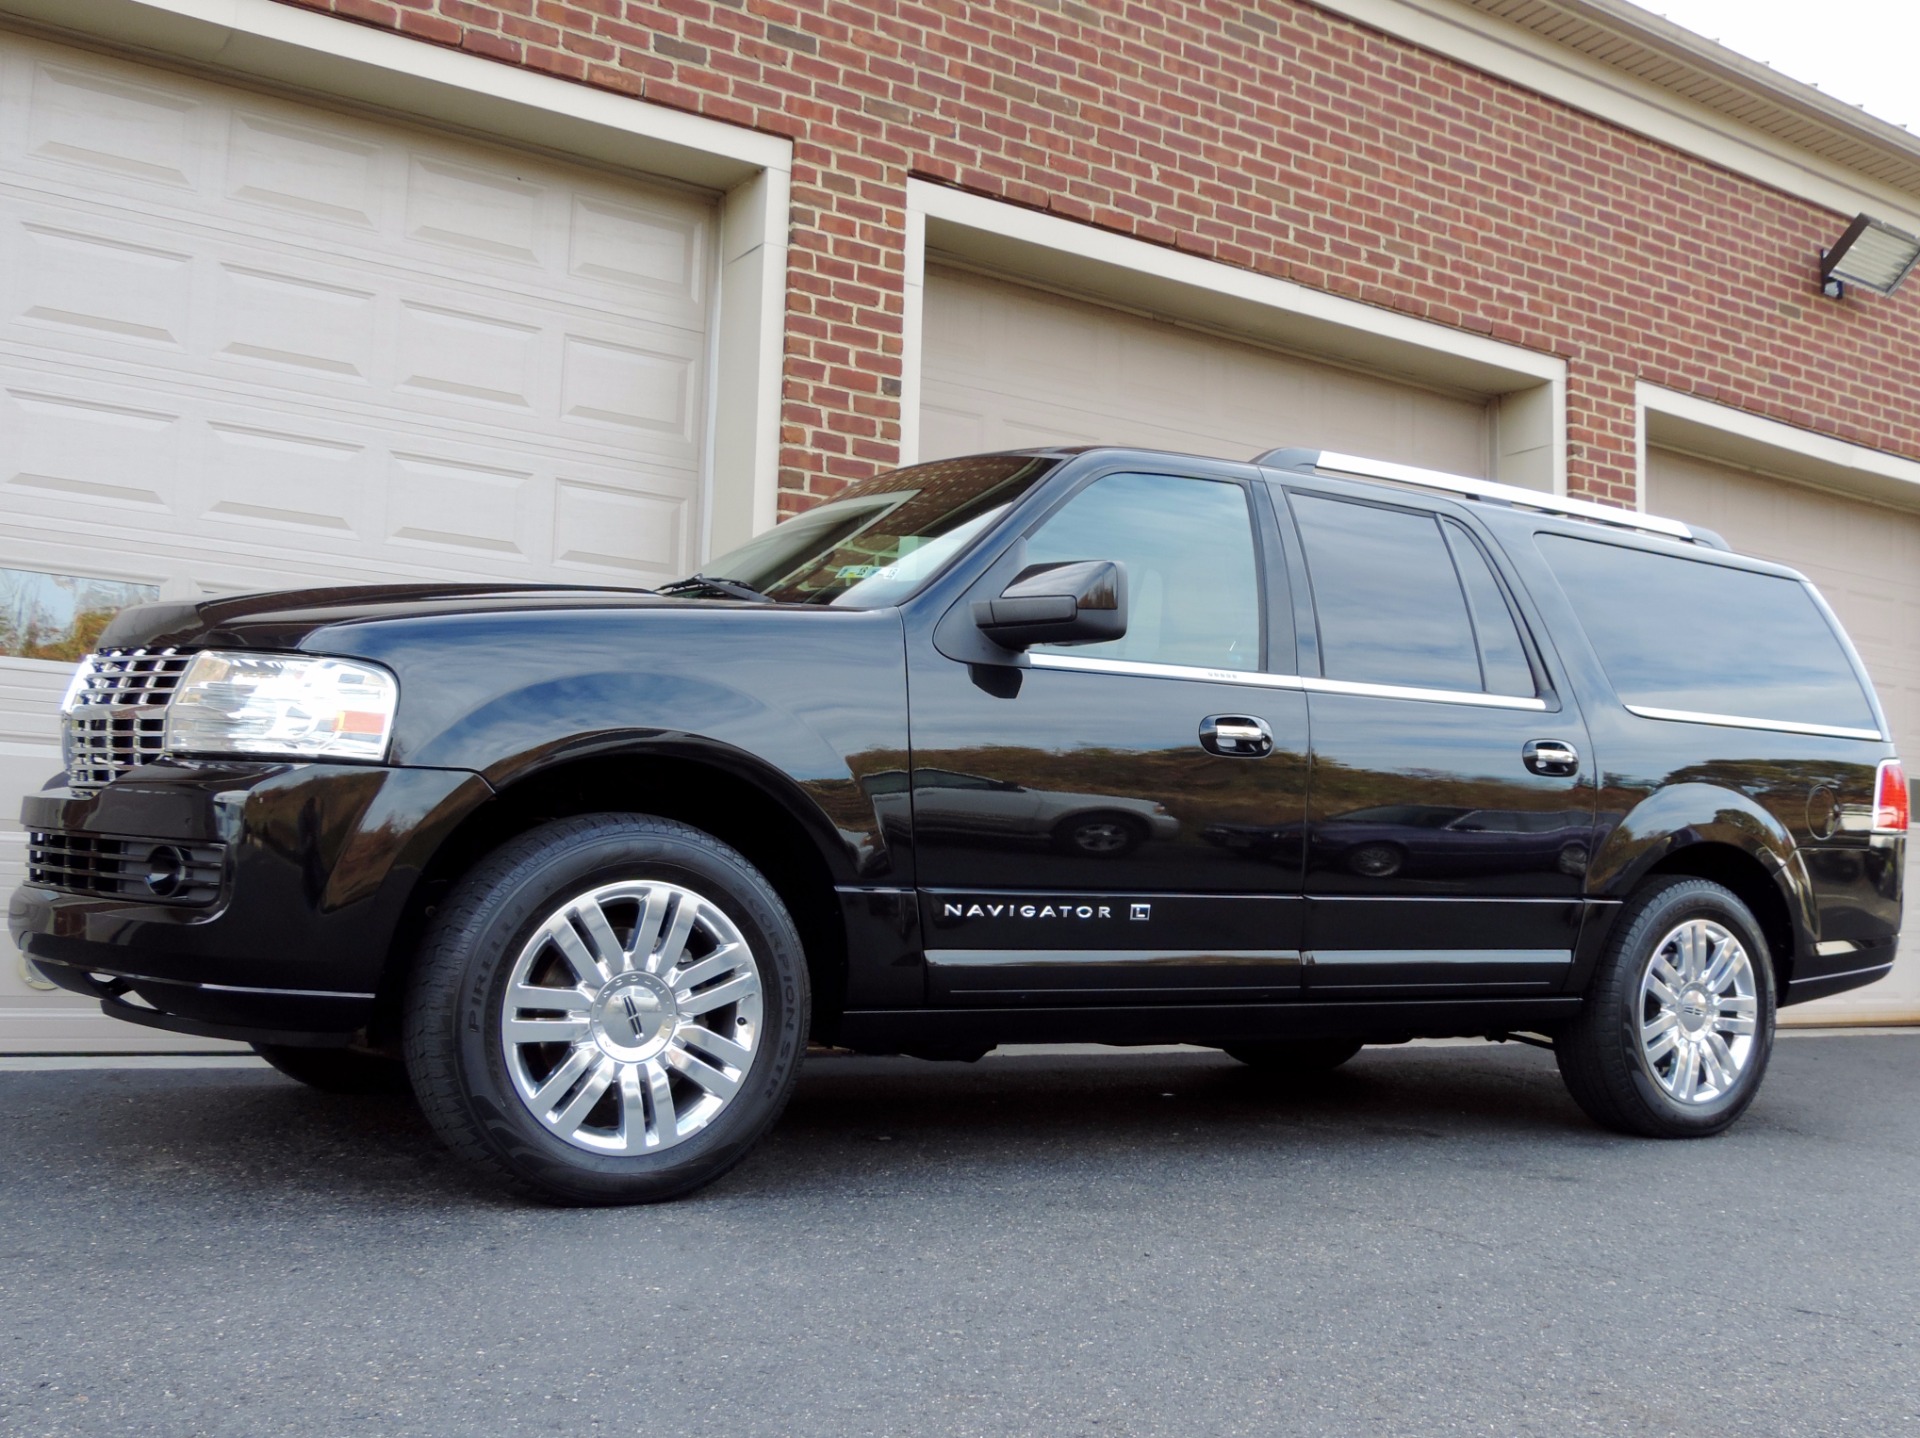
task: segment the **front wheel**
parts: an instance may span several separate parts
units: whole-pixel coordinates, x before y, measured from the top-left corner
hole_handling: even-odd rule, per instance
[[[675,1197],[711,1181],[738,1163],[781,1113],[797,1077],[809,1020],[808,974],[799,937],[776,892],[743,855],[688,825],[643,816],[597,815],[548,823],[508,843],[461,880],[434,920],[412,978],[407,1018],[407,1062],[422,1109],[451,1149],[523,1191],[571,1204],[639,1203]]]
[[[1595,1122],[1620,1132],[1652,1137],[1703,1137],[1722,1132],[1752,1102],[1764,1075],[1775,1032],[1775,993],[1770,955],[1756,919],[1731,890],[1702,879],[1675,878],[1659,882],[1630,900],[1591,982],[1581,1012],[1555,1036],[1555,1053],[1561,1073],[1573,1098]]]

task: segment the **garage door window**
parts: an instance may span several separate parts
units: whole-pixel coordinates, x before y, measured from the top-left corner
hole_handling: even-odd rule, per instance
[[[90,653],[106,624],[120,608],[158,598],[158,589],[155,585],[0,567],[0,655],[51,660],[76,660]]]
[[[1090,560],[1117,560],[1127,568],[1128,634],[1118,640],[1060,651],[1129,661],[1235,670],[1258,670],[1261,665],[1261,602],[1251,517],[1245,489],[1231,482],[1126,473],[1099,479],[1071,499],[1028,539],[1027,562],[1037,564]]]

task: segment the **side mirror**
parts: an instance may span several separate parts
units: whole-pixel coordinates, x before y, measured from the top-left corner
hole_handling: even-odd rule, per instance
[[[1005,649],[1020,650],[1036,644],[1098,643],[1124,637],[1127,628],[1125,566],[1117,561],[1088,560],[1030,566],[1019,573],[997,599],[975,602],[973,609],[976,626],[991,640]]]

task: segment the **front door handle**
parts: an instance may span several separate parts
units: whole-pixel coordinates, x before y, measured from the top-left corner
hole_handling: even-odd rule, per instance
[[[1537,739],[1523,745],[1523,761],[1528,769],[1537,774],[1552,776],[1570,776],[1577,772],[1579,761],[1577,750],[1569,743],[1553,739]]]
[[[1274,745],[1271,729],[1265,721],[1256,717],[1235,715],[1212,715],[1201,721],[1199,732],[1200,745],[1208,752],[1225,757],[1264,757],[1272,752]]]

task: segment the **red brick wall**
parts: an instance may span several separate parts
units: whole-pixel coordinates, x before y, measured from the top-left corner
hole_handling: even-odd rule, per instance
[[[1569,363],[1569,477],[1576,492],[1631,503],[1634,459],[1633,387],[1637,378],[1920,459],[1920,284],[1893,300],[1824,301],[1813,278],[1818,249],[1839,235],[1842,218],[1295,0],[1239,4],[1141,0],[520,0],[288,0],[795,140],[794,209],[783,419],[782,489],[822,494],[893,460],[897,441],[904,183],[911,173],[1561,356]]]

